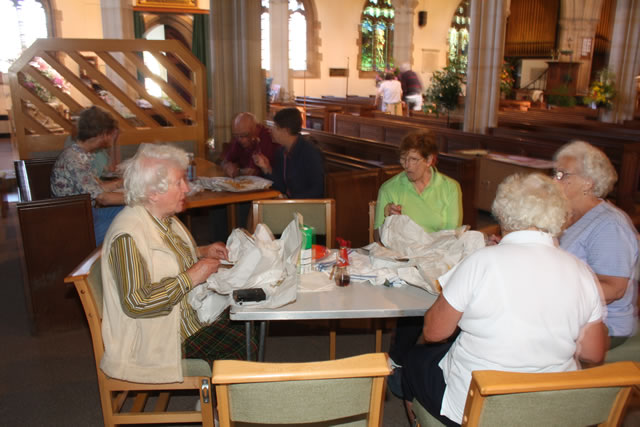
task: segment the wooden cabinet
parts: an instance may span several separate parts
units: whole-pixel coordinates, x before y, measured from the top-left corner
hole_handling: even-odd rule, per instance
[[[581,63],[577,62],[562,62],[548,61],[548,66],[546,87],[545,91],[546,95],[558,95],[575,96],[576,92],[578,72]]]

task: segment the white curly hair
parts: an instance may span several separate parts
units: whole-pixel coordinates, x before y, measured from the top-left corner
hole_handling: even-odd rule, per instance
[[[154,144],[142,143],[133,157],[125,162],[124,169],[124,179],[125,203],[130,206],[145,203],[150,195],[154,193],[165,193],[169,187],[168,177],[169,169],[173,167],[184,170],[188,167],[189,161],[188,154],[182,149],[167,144]]]
[[[592,182],[592,192],[597,197],[604,197],[610,193],[618,179],[617,173],[611,162],[603,151],[584,141],[575,140],[569,143],[560,148],[553,157],[556,162],[561,158],[575,158],[579,169],[578,174]]]
[[[569,215],[569,204],[561,188],[553,183],[553,179],[539,173],[527,174],[529,175],[517,174],[509,176],[499,185],[495,199],[492,206],[492,213],[498,220],[503,231],[509,232],[535,228],[555,236],[561,233]]]

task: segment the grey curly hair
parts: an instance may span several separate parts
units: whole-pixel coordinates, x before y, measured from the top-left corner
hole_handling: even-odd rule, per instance
[[[533,227],[555,236],[561,233],[569,215],[569,207],[568,202],[561,188],[553,183],[553,179],[539,173],[527,174],[529,175],[516,174],[509,176],[499,185],[495,199],[492,206],[492,213],[498,220],[503,231],[508,232],[528,229]]]
[[[142,143],[133,157],[125,162],[124,169],[124,179],[125,203],[130,206],[145,203],[150,195],[154,193],[164,193],[169,189],[168,174],[171,167],[186,170],[189,160],[187,153],[179,148],[164,144],[154,144]]]
[[[583,177],[591,181],[593,185],[592,190],[593,194],[597,197],[604,197],[611,192],[618,178],[617,172],[608,158],[603,151],[584,141],[575,140],[569,143],[560,148],[554,156],[554,161],[567,157],[574,158],[577,162],[579,169],[578,173]]]

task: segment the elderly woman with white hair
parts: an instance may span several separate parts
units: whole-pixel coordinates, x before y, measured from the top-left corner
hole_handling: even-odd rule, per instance
[[[404,397],[411,417],[411,401],[415,398],[435,417],[448,426],[461,423],[472,371],[486,369],[517,372],[558,372],[579,369],[579,360],[592,363],[599,363],[605,355],[607,336],[602,321],[604,308],[597,282],[587,265],[574,256],[555,246],[554,237],[561,232],[568,215],[567,200],[551,178],[538,174],[509,176],[499,187],[492,209],[504,232],[500,244],[479,249],[438,279],[443,291],[434,304],[425,314],[423,334],[427,344],[415,347],[407,358],[402,377]],[[459,327],[459,333],[455,339],[442,343],[456,332]]]
[[[638,244],[637,233],[628,216],[621,210],[603,199],[612,189],[617,179],[617,173],[606,155],[599,149],[583,141],[574,141],[562,147],[555,155],[555,178],[558,185],[564,192],[569,201],[570,213],[568,227],[560,238],[560,246],[587,263],[597,275],[607,303],[608,313],[605,321],[611,338],[611,348],[620,345],[635,332],[636,323],[637,278],[633,275],[638,257]]]
[[[124,180],[126,206],[113,222],[108,231],[102,249],[102,272],[104,299],[103,320],[102,326],[105,350],[101,365],[102,370],[111,377],[129,381],[154,383],[179,382],[183,379],[181,358],[201,358],[211,362],[217,359],[242,359],[245,353],[244,325],[231,323],[226,312],[209,325],[201,324],[194,309],[189,305],[186,296],[193,288],[202,284],[213,273],[217,271],[221,260],[227,258],[227,249],[221,242],[197,248],[191,235],[174,214],[183,211],[188,187],[185,174],[188,163],[188,156],[183,150],[166,145],[142,144],[134,157],[125,165]]]

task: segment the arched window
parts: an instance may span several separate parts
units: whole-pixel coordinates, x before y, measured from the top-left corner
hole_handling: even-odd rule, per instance
[[[359,69],[362,71],[380,71],[393,67],[393,42],[394,20],[395,12],[390,0],[367,0],[362,13],[360,25],[360,33],[361,37],[360,48]]]
[[[466,0],[461,1],[456,9],[448,35],[448,41],[449,45],[448,54],[448,60],[450,64],[456,64],[458,71],[464,74],[466,70],[468,54],[470,19],[470,2]]]
[[[315,20],[315,10],[312,0],[288,0],[288,21],[289,33],[288,38],[289,60],[289,67],[294,73],[294,77],[301,77],[305,74],[307,78],[319,74],[319,54],[317,50],[319,46],[318,28],[319,26]],[[269,0],[262,0],[261,27],[261,37],[262,69],[270,70],[270,32],[269,9]]]
[[[48,5],[38,0],[0,0],[0,39],[2,42],[0,45],[0,72],[7,72],[10,65],[19,57],[21,53],[33,43],[37,38],[47,38],[51,33],[47,10]]]

